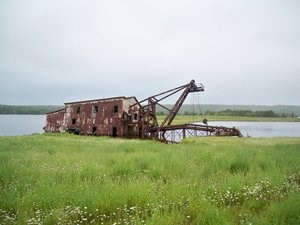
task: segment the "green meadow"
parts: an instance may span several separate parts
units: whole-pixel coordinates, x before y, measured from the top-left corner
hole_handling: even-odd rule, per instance
[[[133,140],[103,137],[76,136],[67,134],[37,134],[29,136],[0,137],[0,224],[156,224],[275,224],[279,225],[300,224],[300,138],[255,138],[213,137],[185,139],[181,144],[168,145],[153,141]]]

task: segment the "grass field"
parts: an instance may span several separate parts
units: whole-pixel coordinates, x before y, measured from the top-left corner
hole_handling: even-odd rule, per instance
[[[130,140],[99,137],[76,136],[65,134],[36,134],[36,135],[17,137],[0,137],[0,224],[154,224],[296,224],[300,224],[300,138],[273,138],[259,139],[253,138],[215,137],[187,139],[180,144],[168,145],[152,141]]]

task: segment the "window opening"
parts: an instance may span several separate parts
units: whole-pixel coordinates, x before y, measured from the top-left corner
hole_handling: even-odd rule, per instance
[[[77,107],[77,113],[80,113],[80,107]]]
[[[93,113],[98,113],[98,106],[93,106]]]
[[[72,119],[72,124],[76,124],[76,119]]]
[[[118,105],[114,106],[114,113],[117,113],[118,111],[118,106],[116,106]]]

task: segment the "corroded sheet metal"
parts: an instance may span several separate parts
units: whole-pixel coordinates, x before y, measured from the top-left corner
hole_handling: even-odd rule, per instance
[[[137,125],[133,125],[135,121],[134,120],[137,116],[135,117],[129,114],[129,106],[136,103],[137,101],[135,97],[117,97],[113,98],[64,103],[66,108],[59,112],[59,116],[54,112],[47,114],[47,124],[44,130],[48,132],[63,131],[86,135],[96,135],[119,136],[128,136],[132,135],[137,136],[138,130]],[[49,125],[55,122],[55,130],[53,125]]]
[[[46,123],[44,128],[45,132],[60,132],[64,131],[64,119],[65,109],[61,109],[50,113],[47,113],[46,118]]]

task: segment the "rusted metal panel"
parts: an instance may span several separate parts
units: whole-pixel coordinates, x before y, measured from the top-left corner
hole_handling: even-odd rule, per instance
[[[60,113],[58,118],[55,112],[47,114],[47,123],[48,125],[46,130],[49,132],[60,131],[64,130],[65,131],[85,135],[96,135],[119,136],[130,136],[129,134],[132,130],[136,133],[138,132],[137,125],[132,128],[132,124],[128,124],[138,118],[136,114],[132,117],[129,113],[129,109],[130,105],[135,104],[137,101],[135,97],[116,97],[114,98],[100,99],[94,100],[82,101],[65,103],[65,109]],[[50,126],[54,121],[61,126],[56,129],[57,125],[53,128],[54,124]],[[139,108],[138,104],[135,108]]]
[[[47,112],[46,119],[46,123],[44,128],[45,132],[60,132],[64,131],[64,119],[65,109],[61,109],[56,111],[48,113]]]

